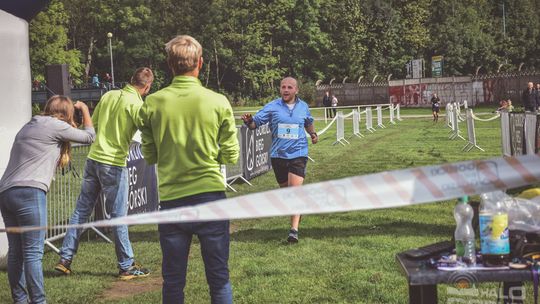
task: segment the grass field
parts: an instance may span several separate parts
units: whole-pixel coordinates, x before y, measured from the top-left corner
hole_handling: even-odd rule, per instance
[[[231,248],[230,267],[235,303],[408,303],[407,284],[395,261],[395,254],[404,250],[437,241],[450,239],[455,225],[452,213],[454,202],[446,201],[403,208],[307,216],[303,217],[300,229],[300,244],[288,245],[284,242],[290,221],[286,217],[235,221],[231,225]],[[468,153],[460,152],[466,141],[448,139],[448,131],[443,120],[434,125],[429,118],[403,120],[396,125],[386,124],[387,128],[368,135],[363,139],[351,138],[348,146],[331,146],[335,139],[335,129],[325,133],[318,144],[310,147],[310,155],[316,162],[309,162],[306,183],[310,183],[363,174],[456,161],[497,157],[501,154],[499,121],[476,122],[478,143],[486,152],[475,150]],[[116,279],[116,265],[113,245],[94,239],[83,242],[72,266],[74,273],[71,277],[57,276],[52,269],[58,258],[54,252],[47,250],[43,262],[48,303],[160,303],[160,288],[161,256],[156,225],[130,227],[131,238],[138,261],[152,270],[153,274],[148,278],[120,284]],[[191,249],[186,290],[186,303],[210,303],[199,246],[196,240]],[[277,188],[273,175],[269,173],[253,180],[253,186],[236,184],[239,195]],[[0,303],[10,303],[10,297],[6,272],[0,272]],[[447,303],[446,285],[439,285],[439,303]],[[346,120],[346,135],[352,133],[351,120]],[[402,115],[415,114],[417,110],[402,109]],[[482,284],[480,288],[496,288],[495,284]],[[320,130],[325,125],[317,120],[316,130]],[[467,134],[463,123],[462,133]],[[526,295],[533,295],[530,288]]]

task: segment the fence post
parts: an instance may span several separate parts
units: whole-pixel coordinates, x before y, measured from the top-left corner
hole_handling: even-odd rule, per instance
[[[526,113],[525,116],[524,133],[525,143],[526,151],[525,149],[525,154],[531,155],[535,154],[536,146],[536,131],[537,119],[537,115],[532,113]]]
[[[507,112],[501,112],[501,130],[502,150],[503,156],[507,156],[508,157],[512,156],[511,148],[510,131],[510,114]]]
[[[378,105],[376,109],[377,111],[377,126],[380,128],[386,128],[383,123],[382,118],[382,106],[380,105]]]
[[[484,152],[482,148],[477,145],[475,131],[473,112],[472,109],[467,109],[466,112],[467,131],[468,135],[468,143],[463,147],[462,151],[464,151],[469,152],[472,148],[476,148]]]
[[[456,106],[460,106],[458,104],[454,103],[451,115],[452,119],[452,127],[451,134],[449,137],[449,139],[453,139],[451,140],[458,138],[465,140],[460,134],[459,125],[458,113],[456,109]]]
[[[392,124],[396,124],[394,120],[394,112],[395,108],[393,103],[390,103],[390,108],[389,106],[390,114],[390,123]]]
[[[338,143],[339,143],[345,146],[344,142],[348,144],[351,144],[345,139],[344,134],[344,120],[343,113],[342,111],[338,111],[337,114],[337,119],[336,124],[337,128],[336,135],[336,141],[332,144],[334,145]]]
[[[366,128],[368,131],[374,133],[372,132],[376,131],[373,127],[372,116],[372,112],[371,107],[366,107]]]
[[[365,137],[361,134],[360,129],[360,115],[358,110],[354,109],[353,110],[353,136],[361,137]]]

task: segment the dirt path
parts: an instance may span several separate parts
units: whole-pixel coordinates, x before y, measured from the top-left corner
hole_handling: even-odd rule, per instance
[[[162,279],[160,274],[152,273],[149,277],[145,278],[138,279],[134,279],[129,281],[117,281],[112,284],[110,288],[104,291],[100,297],[100,302],[106,303],[110,301],[123,299],[132,297],[139,294],[160,290],[162,286]]]
[[[100,303],[105,303],[112,301],[119,300],[132,297],[136,295],[148,292],[156,291],[161,290],[162,284],[162,278],[160,273],[151,273],[149,277],[140,279],[135,279],[128,281],[117,281],[112,284],[110,288],[104,290],[100,297]],[[238,231],[239,227],[237,223],[230,223],[230,234],[234,233]]]

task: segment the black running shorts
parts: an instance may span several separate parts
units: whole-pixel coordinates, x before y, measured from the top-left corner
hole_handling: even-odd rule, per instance
[[[307,163],[307,157],[300,157],[296,158],[290,159],[275,158],[271,158],[271,162],[277,182],[280,184],[284,183],[288,181],[288,173],[294,174],[303,178],[305,178],[306,169]]]

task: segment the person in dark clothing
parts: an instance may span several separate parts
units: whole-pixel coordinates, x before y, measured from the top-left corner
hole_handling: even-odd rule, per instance
[[[522,101],[525,111],[535,112],[537,109],[537,94],[534,88],[533,82],[528,82],[528,87],[523,91],[522,96]]]
[[[536,86],[535,90],[536,96],[536,109],[540,109],[540,83],[537,83]]]
[[[431,99],[432,107],[433,118],[433,122],[438,122],[438,118],[440,109],[440,99],[437,94],[438,93],[434,93]]]
[[[331,118],[333,117],[332,113],[332,109],[330,109],[332,100],[331,96],[329,91],[326,91],[324,96],[323,99],[323,105],[325,108],[325,115],[326,115]]]

